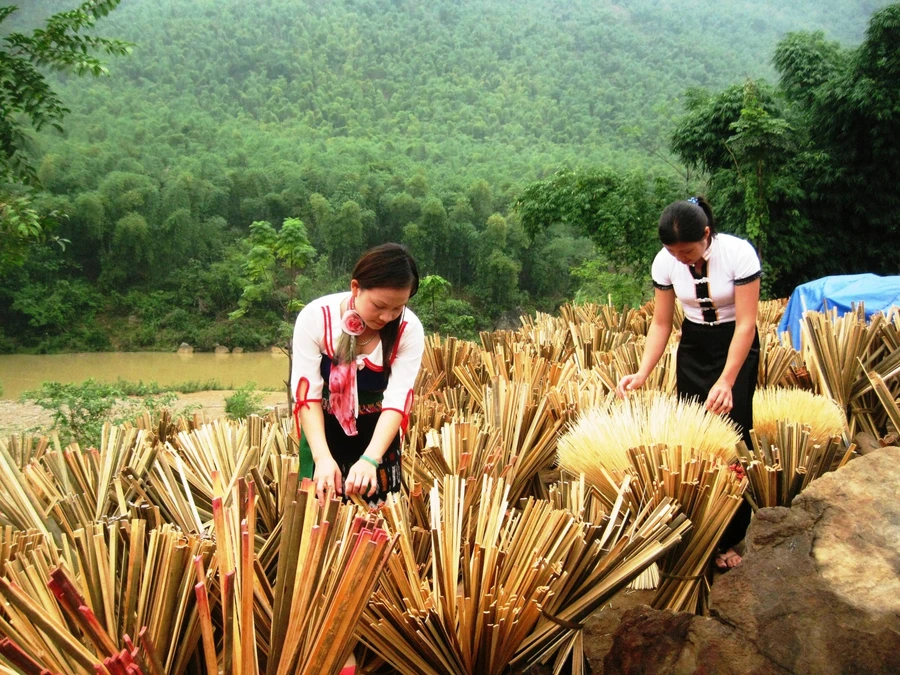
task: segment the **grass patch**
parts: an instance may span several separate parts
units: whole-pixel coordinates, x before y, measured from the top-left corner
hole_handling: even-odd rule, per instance
[[[172,392],[187,394],[202,391],[219,391],[231,389],[233,387],[224,385],[218,380],[193,380],[167,385],[161,385],[154,381],[146,383],[142,381],[134,382],[119,378],[114,386],[126,396],[144,396]]]

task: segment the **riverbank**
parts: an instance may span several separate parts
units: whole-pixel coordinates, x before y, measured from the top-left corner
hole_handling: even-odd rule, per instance
[[[48,431],[52,425],[52,412],[33,403],[8,400],[0,400],[0,437],[26,432]],[[203,391],[179,395],[172,409],[177,413],[193,410],[200,411],[208,422],[225,416],[225,399],[233,394],[234,390],[223,390],[219,391]],[[269,410],[279,405],[287,406],[286,395],[282,392],[258,391],[262,398],[262,406]]]

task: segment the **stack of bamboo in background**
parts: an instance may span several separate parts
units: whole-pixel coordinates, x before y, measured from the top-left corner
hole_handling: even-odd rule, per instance
[[[860,430],[879,438],[886,432],[890,412],[894,410],[900,394],[900,322],[895,312],[888,316],[876,313],[868,323],[865,318],[864,306],[860,305],[839,318],[836,309],[826,312],[806,312],[801,325],[802,352],[811,376],[815,392],[833,398],[848,415],[848,441]],[[879,394],[874,383],[879,379],[884,383]]]

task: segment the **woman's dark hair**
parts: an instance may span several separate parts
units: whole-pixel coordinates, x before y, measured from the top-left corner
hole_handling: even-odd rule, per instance
[[[357,281],[361,289],[389,288],[394,289],[410,289],[410,298],[416,294],[419,284],[419,274],[415,261],[404,246],[394,243],[386,243],[368,250],[357,262],[351,276]],[[399,327],[403,317],[402,312],[399,317],[385,325],[380,331],[382,347],[384,375],[390,377],[390,360],[398,335]]]
[[[660,241],[665,245],[673,245],[679,243],[692,243],[701,241],[705,236],[705,228],[709,227],[711,237],[716,235],[715,222],[710,204],[702,195],[685,200],[681,200],[674,202],[665,208],[659,219],[658,232]]]

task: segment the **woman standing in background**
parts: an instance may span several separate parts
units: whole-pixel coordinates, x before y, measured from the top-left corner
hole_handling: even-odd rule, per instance
[[[752,406],[759,361],[759,340],[756,324],[762,272],[758,256],[751,243],[731,235],[717,233],[711,207],[702,196],[669,204],[661,215],[658,229],[663,248],[656,256],[651,271],[655,292],[655,309],[638,373],[621,378],[616,390],[620,397],[642,386],[664,352],[672,330],[676,297],[682,302],[685,317],[677,353],[676,384],[679,397],[703,400],[707,409],[716,414],[726,414],[739,426],[745,442],[750,444],[749,432],[753,423]],[[715,564],[722,569],[732,568],[742,561],[732,547],[742,539],[751,515],[749,506],[744,502],[722,539]]]

